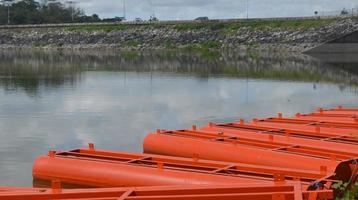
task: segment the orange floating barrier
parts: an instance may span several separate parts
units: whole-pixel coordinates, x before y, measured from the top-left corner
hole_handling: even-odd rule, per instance
[[[147,186],[190,185],[213,185],[234,184],[241,181],[250,183],[258,181],[247,178],[237,178],[208,174],[196,173],[192,171],[166,169],[161,166],[161,163],[152,163],[146,166],[142,164],[133,165],[119,160],[105,159],[73,158],[60,156],[52,157],[44,156],[36,159],[33,169],[33,175],[34,179],[45,180],[60,180],[65,183],[82,186],[101,187],[122,187]],[[144,156],[142,161],[145,162]],[[132,162],[137,162],[133,160]]]
[[[40,157],[35,161],[33,169],[33,175],[34,179],[44,180],[48,181],[59,180],[64,183],[77,185],[98,187],[147,186],[182,185],[230,185],[242,183],[267,183],[299,180],[305,185],[305,189],[318,189],[324,186],[328,187],[339,180],[335,174],[328,171],[326,167],[322,167],[318,170],[291,169],[287,168],[273,167],[252,165],[240,163],[231,163],[216,161],[200,160],[194,155],[191,159],[147,154],[135,154],[131,153],[96,150],[91,144],[89,149],[80,149],[64,152],[50,152],[49,156],[44,156]]]
[[[0,191],[0,199],[3,200],[60,200],[80,200],[82,199],[91,200],[148,200],[152,199],[159,200],[237,200],[265,200],[269,199],[276,200],[333,200],[333,191],[329,190],[311,191],[302,191],[300,183],[274,184],[265,184],[253,184],[222,186],[170,186],[158,187],[114,188],[90,189],[75,189],[69,190],[56,186],[51,189],[25,189],[23,190],[10,188],[6,191]]]
[[[188,199],[201,200],[238,200],[242,199],[263,200],[269,199],[276,200],[324,200],[333,200],[333,184],[340,182],[352,184],[357,180],[358,172],[358,109],[340,107],[333,109],[321,109],[309,114],[297,114],[293,117],[285,117],[280,113],[275,117],[264,119],[255,119],[251,122],[244,121],[222,124],[211,123],[207,126],[199,129],[195,126],[189,130],[181,130],[169,131],[160,130],[147,136],[144,141],[144,154],[101,150],[95,149],[93,143],[86,149],[78,149],[61,152],[50,151],[48,155],[39,157],[35,162],[33,168],[33,178],[41,183],[52,183],[52,189],[14,188],[0,188],[0,200],[37,199],[43,200],[52,199],[93,199],[100,200],[120,199],[125,200],[129,199],[144,200],[154,199],[163,200],[184,200]],[[95,189],[62,189],[65,185],[73,187],[99,187]]]
[[[215,160],[238,163],[244,163],[258,165],[277,167],[288,168],[295,170],[303,169],[304,170],[320,171],[323,173],[336,173],[338,179],[347,182],[354,177],[356,173],[351,166],[356,166],[357,161],[355,159],[339,160],[335,157],[331,157],[321,151],[317,148],[313,151],[309,151],[309,148],[296,149],[275,144],[273,136],[268,139],[272,141],[264,142],[250,141],[239,138],[241,137],[222,138],[222,133],[215,138],[207,137],[203,137],[202,132],[198,131],[193,133],[189,131],[181,130],[183,131],[157,131],[157,133],[149,134],[144,141],[144,152],[148,153],[172,156],[186,157],[189,158],[195,155],[200,159]]]
[[[281,117],[277,118],[272,118],[257,120],[255,120],[251,123],[255,125],[266,128],[287,130],[291,132],[295,132],[300,135],[307,136],[312,138],[316,137],[322,139],[337,137],[337,138],[341,137],[350,141],[355,142],[358,140],[358,124],[350,123],[344,123],[330,122],[320,121],[316,119],[312,119],[310,120],[301,118],[301,115],[297,115],[297,118],[285,118]]]
[[[348,144],[352,145],[356,147],[358,144],[358,140],[357,133],[355,131],[333,128],[320,127],[316,127],[312,126],[291,124],[280,123],[276,123],[268,122],[263,120],[259,120],[252,123],[245,123],[245,124],[241,122],[237,123],[219,124],[215,124],[211,123],[209,127],[225,131],[244,131],[254,133],[259,133],[269,135],[281,136],[285,136],[291,138],[291,139],[296,138],[308,139],[318,141],[324,141],[337,143]]]
[[[285,151],[305,155],[313,155],[318,157],[329,158],[340,160],[345,160],[354,158],[358,158],[358,145],[355,145],[347,143],[342,143],[326,140],[312,140],[305,137],[295,137],[302,132],[298,131],[273,129],[271,128],[267,129],[263,127],[255,125],[249,125],[232,123],[228,124],[219,124],[217,125],[212,123],[208,126],[203,128],[199,131],[189,130],[183,131],[179,131],[180,134],[186,134],[193,135],[196,137],[201,137],[219,140],[223,142],[234,144],[240,143],[255,146],[262,146],[273,149],[276,151]],[[172,132],[178,132],[177,130]]]
[[[340,107],[332,109],[325,109],[321,108],[317,109],[317,111],[311,114],[314,114],[330,116],[328,115],[333,116],[339,117],[337,116],[346,117],[353,117],[358,116],[358,109],[354,108],[344,108],[340,106]]]
[[[358,118],[354,117],[347,117],[335,116],[331,116],[316,114],[309,114],[305,115],[301,115],[296,117],[297,119],[310,120],[311,120],[323,123],[328,122],[328,123],[345,124],[349,125],[358,126]]]

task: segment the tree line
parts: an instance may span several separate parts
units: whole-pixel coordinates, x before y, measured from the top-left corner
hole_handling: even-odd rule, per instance
[[[100,21],[109,22],[120,21],[124,18],[118,17],[106,19],[100,19],[98,15],[94,14],[88,17],[81,8],[76,8],[72,6],[68,6],[60,2],[43,0],[40,2],[33,0],[22,0],[18,1],[12,0],[1,0],[2,4],[0,6],[0,24],[4,25],[9,23],[14,25],[23,24],[34,24],[57,23],[69,23],[102,22]]]

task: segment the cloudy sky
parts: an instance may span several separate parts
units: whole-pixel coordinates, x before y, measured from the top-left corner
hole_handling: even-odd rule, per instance
[[[146,19],[154,12],[159,19],[192,19],[201,16],[207,16],[211,18],[233,18],[246,17],[246,2],[248,1],[249,15],[251,17],[277,17],[300,16],[305,16],[312,15],[316,10],[321,11],[326,11],[339,10],[343,8],[354,8],[358,7],[358,1],[356,0],[126,0],[127,16],[128,19],[139,17]],[[77,6],[82,7],[86,12],[88,14],[98,13],[102,17],[106,17],[123,16],[122,0],[77,0]]]

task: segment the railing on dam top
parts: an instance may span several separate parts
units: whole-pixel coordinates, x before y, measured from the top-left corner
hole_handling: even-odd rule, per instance
[[[38,24],[16,25],[0,25],[0,29],[6,29],[29,28],[48,28],[67,27],[90,26],[96,26],[131,25],[148,25],[152,24],[167,25],[188,24],[193,23],[191,24],[206,23],[232,23],[260,21],[279,21],[302,20],[311,20],[323,18],[341,18],[358,17],[358,8],[354,8],[352,9],[347,9],[332,11],[314,11],[313,16],[297,17],[286,17],[264,18],[253,18],[245,19],[247,18],[235,19],[222,19],[200,20],[175,20],[153,21],[133,21],[111,22],[106,22],[84,23],[68,23],[46,24]]]
[[[331,11],[316,11],[315,14],[317,17],[330,18],[332,17],[339,18],[357,17],[358,15],[358,8],[355,8],[351,9],[346,9]]]

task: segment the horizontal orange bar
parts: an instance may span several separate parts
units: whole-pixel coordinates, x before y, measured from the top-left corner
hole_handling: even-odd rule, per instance
[[[73,200],[78,199],[91,199],[100,200],[119,199],[124,200],[136,199],[176,200],[212,200],[216,199],[225,200],[242,200],[246,199],[259,200],[275,199],[298,200],[313,200],[320,199],[333,200],[333,193],[331,190],[311,191],[302,191],[299,183],[287,183],[285,184],[253,184],[222,186],[177,186],[147,187],[125,188],[113,188],[91,189],[74,189],[68,190],[57,187],[50,189],[16,189],[9,188],[5,191],[0,191],[0,199],[5,200],[49,200],[60,199],[64,200],[69,199]]]
[[[151,134],[146,137],[143,145],[145,153],[159,154],[162,155],[184,157],[191,158],[193,154],[202,159],[223,161],[227,162],[242,163],[274,167],[289,168],[293,171],[298,170],[309,170],[324,173],[326,172],[333,173],[342,168],[350,170],[343,170],[345,175],[344,181],[349,181],[349,179],[354,172],[351,171],[349,165],[354,161],[345,161],[343,162],[331,159],[327,159],[314,155],[305,154],[294,152],[285,151],[285,149],[277,149],[267,148],[267,146],[254,146],[251,144],[240,143],[240,137],[238,137],[238,141],[227,143],[224,139],[220,139],[219,135],[217,139],[206,138],[199,134],[181,134],[186,131],[175,132],[167,131],[161,131],[163,132]]]
[[[194,154],[192,158],[183,158],[146,154],[139,154],[99,150],[89,148],[57,153],[51,152],[49,156],[44,156],[37,159],[33,168],[33,175],[35,179],[46,180],[60,180],[65,183],[100,187],[119,186],[145,186],[168,185],[182,185],[183,183],[192,185],[205,184],[226,184],[244,182],[263,182],[301,180],[307,186],[315,182],[332,182],[331,178],[335,175],[325,168],[316,170],[291,169],[289,168],[264,166],[253,165],[241,163],[235,163],[203,160],[196,158]]]

